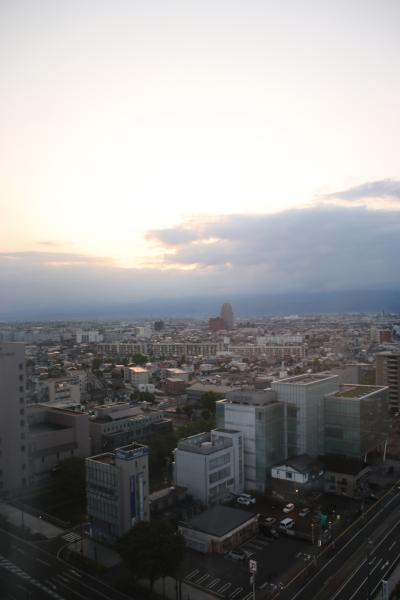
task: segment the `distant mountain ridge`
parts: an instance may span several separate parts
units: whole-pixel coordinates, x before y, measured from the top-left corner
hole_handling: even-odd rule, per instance
[[[236,318],[247,318],[280,315],[304,315],[319,314],[387,312],[400,313],[400,290],[354,290],[349,291],[315,292],[297,292],[277,294],[242,295],[227,294],[226,296],[212,296],[162,299],[156,298],[141,301],[107,304],[93,302],[89,304],[62,305],[33,308],[15,311],[0,311],[0,320],[17,320],[86,319],[95,318],[101,319],[124,318],[189,317],[206,318],[217,315],[223,302],[231,302]]]

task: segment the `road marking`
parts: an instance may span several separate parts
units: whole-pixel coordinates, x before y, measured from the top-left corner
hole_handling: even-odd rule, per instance
[[[391,562],[387,560],[381,567],[381,571],[382,570],[387,567],[390,563]]]
[[[361,583],[355,591],[350,597],[348,600],[352,600],[353,597],[356,596],[359,591],[365,584],[367,580],[368,579],[363,579]]]
[[[372,574],[383,561],[383,558],[381,558],[381,560],[380,558],[372,569],[371,569],[370,573]]]
[[[250,600],[251,597],[252,599],[253,593],[251,592],[249,593],[241,599],[244,600]]]
[[[81,537],[79,534],[72,532],[71,532],[60,537],[66,541],[71,542],[75,542],[81,539]]]
[[[230,595],[229,597],[232,599],[236,598],[236,596],[237,596],[243,591],[243,587],[237,587]]]
[[[203,584],[206,580],[210,578],[210,574],[206,574],[201,577],[201,578],[194,582],[197,585],[203,585]]]
[[[214,579],[210,584],[209,583],[207,587],[211,589],[212,588],[216,586],[221,580],[220,578],[218,578]]]
[[[49,567],[51,567],[51,564],[39,558],[34,559],[38,562],[40,562],[40,563],[45,565]]]
[[[388,551],[391,551],[396,544],[397,542],[395,541],[397,540],[393,541],[391,545],[389,546]]]
[[[369,564],[372,565],[376,559],[377,558],[376,554],[372,559],[373,560],[370,560]]]
[[[87,596],[84,596],[77,591],[72,588],[64,583],[63,582],[59,582],[59,585],[65,588],[71,592],[84,600],[87,600]]]
[[[225,584],[221,587],[221,588],[216,591],[219,593],[223,593],[227,590],[232,586],[232,583],[227,583]]]
[[[184,578],[186,580],[188,580],[200,573],[200,571],[199,569],[195,569]]]

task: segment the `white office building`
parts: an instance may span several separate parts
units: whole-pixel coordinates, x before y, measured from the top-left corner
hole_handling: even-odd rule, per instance
[[[175,450],[174,475],[176,485],[186,487],[189,494],[206,505],[214,505],[226,498],[229,493],[241,493],[244,488],[244,456],[243,435],[238,431],[219,428],[206,433],[199,434],[180,440]]]

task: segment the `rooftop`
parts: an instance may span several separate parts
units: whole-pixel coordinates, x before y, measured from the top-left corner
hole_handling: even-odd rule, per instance
[[[386,388],[382,386],[356,385],[350,384],[344,384],[339,391],[333,394],[335,397],[346,398],[362,398],[366,396],[374,393],[379,392]]]
[[[337,378],[339,376],[328,373],[308,373],[275,381],[274,384],[283,383],[307,385],[319,382],[333,378]]]
[[[244,525],[257,518],[257,515],[246,511],[221,505],[217,505],[195,517],[188,522],[183,526],[217,537],[222,537],[226,535],[232,530]]]

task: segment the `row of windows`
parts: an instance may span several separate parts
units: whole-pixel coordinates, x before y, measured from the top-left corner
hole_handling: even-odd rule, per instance
[[[209,463],[209,470],[211,470],[228,463],[230,462],[230,453],[226,453],[222,455],[210,460]]]
[[[230,466],[229,466],[212,473],[209,477],[209,482],[210,484],[230,476]]]

